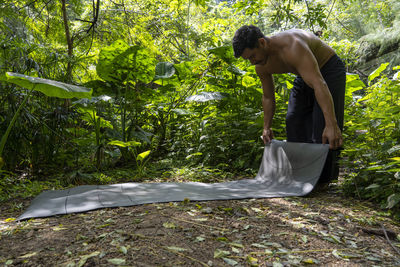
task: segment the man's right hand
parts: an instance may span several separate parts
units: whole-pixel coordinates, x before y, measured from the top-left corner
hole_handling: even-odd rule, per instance
[[[265,144],[269,144],[272,140],[274,138],[272,129],[268,128],[269,129],[264,129],[263,131],[263,135],[262,135],[264,143]]]

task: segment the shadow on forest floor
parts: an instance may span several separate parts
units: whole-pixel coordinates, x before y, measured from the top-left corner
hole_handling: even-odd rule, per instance
[[[315,193],[308,197],[301,197],[220,201],[165,203],[99,210],[83,213],[17,222],[13,221],[29,204],[28,200],[12,200],[2,203],[0,217],[0,264],[10,266],[22,265],[27,266],[108,266],[116,265],[145,266],[297,266],[313,264],[317,265],[368,266],[387,266],[400,265],[400,255],[396,251],[400,245],[396,235],[400,230],[399,224],[388,217],[385,213],[368,203],[344,197],[334,184],[325,192]]]

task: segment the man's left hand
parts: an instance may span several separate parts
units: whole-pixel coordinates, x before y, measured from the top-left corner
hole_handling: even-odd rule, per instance
[[[333,150],[335,150],[343,146],[343,141],[342,136],[340,128],[336,125],[332,127],[328,127],[326,126],[323,132],[322,137],[322,143],[324,144],[329,143],[330,147],[329,148]]]

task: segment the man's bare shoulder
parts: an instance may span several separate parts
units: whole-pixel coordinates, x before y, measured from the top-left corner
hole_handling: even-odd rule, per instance
[[[300,56],[307,55],[310,51],[314,56],[318,62],[319,68],[323,66],[331,56],[335,54],[334,50],[314,34],[300,29],[291,29],[293,30],[288,30],[271,37],[272,42],[277,52],[281,54],[283,59],[289,64],[297,58],[300,58]]]
[[[271,39],[272,44],[277,48],[282,50],[287,49],[300,44],[305,45],[309,44],[315,37],[313,34],[303,30],[297,29],[292,29],[277,34],[272,36]]]

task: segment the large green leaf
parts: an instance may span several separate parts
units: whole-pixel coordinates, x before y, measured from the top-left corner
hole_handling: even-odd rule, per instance
[[[149,155],[151,151],[149,150],[141,153],[137,156],[137,160],[142,161]]]
[[[229,64],[232,64],[235,58],[234,57],[233,49],[231,45],[226,45],[228,46],[224,46],[213,48],[208,49],[209,53],[213,54],[224,61]]]
[[[98,76],[106,81],[116,82],[121,83],[127,81],[140,81],[146,83],[150,82],[154,77],[156,61],[149,50],[139,46],[130,46],[121,40],[118,40],[111,45],[102,49],[99,55],[99,60],[96,69]]]
[[[197,95],[193,95],[187,98],[186,97],[186,101],[205,102],[213,100],[220,100],[227,97],[228,95],[229,94],[218,92],[201,92]]]
[[[174,67],[176,71],[176,73],[179,78],[179,80],[187,82],[190,80],[199,78],[198,77],[198,75],[192,70],[196,67],[195,62],[185,61],[178,64],[175,64]]]
[[[381,72],[385,70],[389,64],[390,63],[382,63],[379,68],[378,68],[371,73],[368,78],[368,79],[370,82],[376,78],[376,77],[380,76]]]
[[[355,91],[361,90],[361,89],[365,88],[365,84],[363,83],[357,74],[347,74],[346,77],[346,92],[350,91],[351,93]]]
[[[113,129],[113,126],[110,121],[107,120],[99,116],[98,115],[95,109],[90,107],[80,107],[82,108],[78,108],[78,110],[82,115],[82,119],[87,122],[91,125],[95,124],[93,123],[98,123],[100,127],[104,128],[108,128]]]
[[[387,204],[386,208],[390,208],[389,209],[394,207],[394,206],[400,202],[400,194],[396,193],[395,193],[391,195],[387,198]]]
[[[155,79],[166,79],[172,77],[175,73],[175,69],[173,64],[169,62],[161,62],[157,63],[155,71]]]
[[[114,145],[120,147],[131,147],[140,146],[141,144],[140,142],[132,141],[125,142],[117,140],[113,140],[108,143],[110,145]]]
[[[90,97],[92,93],[92,89],[85,88],[85,87],[68,84],[52,80],[29,76],[17,73],[7,72],[3,77],[2,75],[2,80],[15,84],[30,90],[32,89],[43,93],[48,96],[52,97],[65,98],[86,98]]]
[[[98,76],[102,79],[106,81],[119,81],[122,79],[121,75],[122,75],[114,65],[114,59],[117,57],[129,48],[128,44],[121,40],[116,40],[112,45],[105,47],[100,51],[98,63],[96,69]]]
[[[230,65],[227,69],[229,71],[237,75],[241,76],[245,74],[246,74],[246,72],[240,69],[234,65]]]
[[[79,100],[73,102],[73,104],[76,104],[81,105],[84,107],[90,106],[90,105],[99,103],[104,102],[110,102],[112,101],[112,97],[105,95],[101,95],[101,96],[89,98],[83,98]]]

